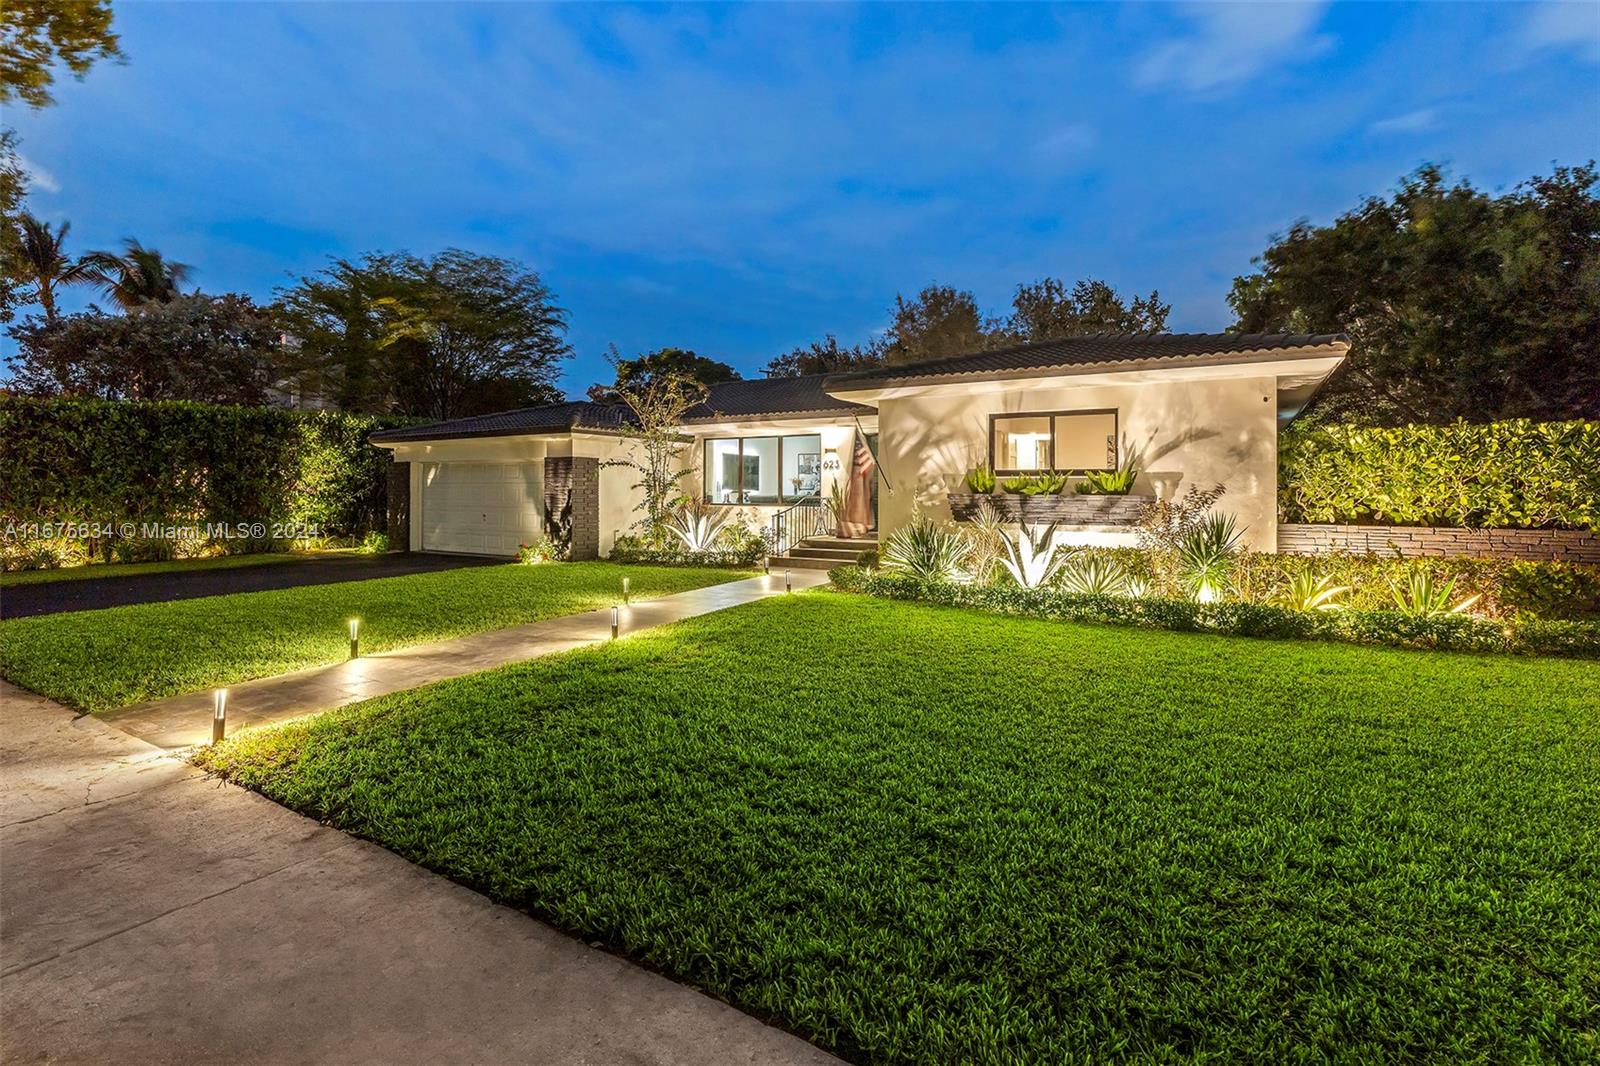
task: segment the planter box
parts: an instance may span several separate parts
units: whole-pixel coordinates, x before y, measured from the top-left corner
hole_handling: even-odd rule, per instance
[[[1059,495],[1045,495],[949,493],[948,498],[953,518],[960,522],[976,520],[980,501],[988,500],[1005,521],[1033,524],[1046,524],[1108,526],[1132,526],[1137,524],[1145,507],[1156,500],[1155,495],[1079,495],[1069,490]]]

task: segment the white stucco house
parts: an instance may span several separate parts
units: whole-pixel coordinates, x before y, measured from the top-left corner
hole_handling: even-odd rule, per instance
[[[1253,549],[1276,548],[1277,435],[1346,356],[1344,335],[1159,334],[1090,336],[1005,348],[928,362],[831,375],[738,381],[717,385],[681,424],[689,490],[711,505],[741,509],[749,521],[778,526],[795,558],[829,564],[860,546],[817,539],[809,546],[799,542],[819,530],[807,521],[838,483],[870,484],[870,540],[898,527],[919,507],[934,516],[960,518],[969,503],[963,478],[975,465],[988,464],[999,476],[1049,470],[1072,473],[1115,468],[1131,459],[1139,470],[1131,498],[1061,496],[1042,505],[1041,516],[1059,523],[1063,537],[1082,543],[1130,543],[1134,500],[1220,484],[1227,490],[1221,508],[1235,515]],[[410,486],[409,545],[411,549],[509,556],[547,531],[557,508],[570,508],[575,558],[602,556],[638,516],[634,472],[605,464],[638,445],[625,435],[627,408],[590,402],[569,402],[377,433],[371,439],[405,465]]]

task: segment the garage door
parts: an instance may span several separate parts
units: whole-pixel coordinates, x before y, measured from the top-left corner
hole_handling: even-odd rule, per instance
[[[542,468],[540,463],[498,463],[450,462],[425,464],[422,473],[422,500],[421,517],[423,550],[502,556],[515,556],[519,544],[536,542],[542,532]]]

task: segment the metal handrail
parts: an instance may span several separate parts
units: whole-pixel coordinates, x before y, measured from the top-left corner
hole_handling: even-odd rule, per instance
[[[771,522],[772,550],[773,555],[785,555],[793,545],[810,537],[825,535],[829,531],[827,527],[829,508],[825,507],[821,495],[804,497],[787,508],[773,515]]]

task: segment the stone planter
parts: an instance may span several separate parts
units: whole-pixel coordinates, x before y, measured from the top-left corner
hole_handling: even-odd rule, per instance
[[[1135,526],[1145,507],[1155,501],[1155,495],[1079,495],[1071,492],[1070,488],[1060,495],[1045,495],[949,493],[948,498],[953,518],[958,521],[975,521],[981,501],[988,500],[1005,521],[1033,524],[1056,524],[1072,526]]]

